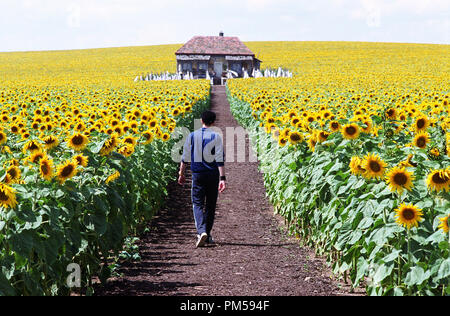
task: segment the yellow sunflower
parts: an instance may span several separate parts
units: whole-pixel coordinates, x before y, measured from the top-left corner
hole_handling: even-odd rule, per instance
[[[89,142],[89,140],[87,136],[81,133],[78,132],[73,135],[68,137],[67,140],[68,147],[69,147],[75,150],[76,151],[80,151],[84,150]]]
[[[116,135],[112,134],[110,138],[105,141],[100,151],[100,155],[105,156],[106,156],[112,153],[117,146],[119,145],[119,141]]]
[[[44,143],[44,147],[48,150],[50,150],[58,146],[59,142],[58,138],[55,136],[51,135],[49,136],[43,137],[42,140]]]
[[[386,176],[386,180],[390,187],[392,192],[396,192],[402,194],[404,189],[411,191],[413,185],[412,181],[416,179],[415,178],[413,172],[408,171],[404,168],[394,167],[388,172]]]
[[[126,157],[130,157],[134,152],[135,150],[134,146],[130,145],[125,145],[121,147],[116,151],[120,154],[121,154]]]
[[[431,149],[430,149],[429,153],[432,157],[437,158],[439,158],[441,155],[439,148],[435,147]]]
[[[88,165],[89,158],[88,157],[81,154],[77,155],[73,158],[77,163],[78,166],[87,167]]]
[[[27,161],[31,161],[30,162],[35,164],[39,163],[39,162],[42,158],[46,157],[46,156],[45,152],[44,152],[40,150],[33,152],[27,159]]]
[[[15,190],[9,186],[5,184],[0,184],[0,206],[4,208],[15,208],[17,204]]]
[[[284,137],[280,136],[278,140],[278,143],[280,147],[284,147],[288,142],[289,141],[287,137]]]
[[[10,177],[10,181],[14,183],[17,183],[18,179],[19,181],[21,177],[21,170],[16,166],[12,165],[7,169],[7,173]]]
[[[77,174],[76,163],[72,160],[70,160],[57,167],[57,172],[56,176],[60,183],[63,183]]]
[[[401,168],[403,167],[407,168],[405,167],[417,167],[417,164],[412,161],[413,157],[413,156],[411,153],[409,156],[408,154],[408,158],[404,161],[401,161],[398,166]]]
[[[120,175],[119,171],[117,171],[111,175],[106,179],[105,183],[108,184],[115,181],[116,180],[120,177]]]
[[[165,142],[169,141],[170,139],[170,134],[166,133],[165,132],[162,136],[162,140]]]
[[[136,146],[137,140],[137,139],[131,136],[127,136],[123,141],[124,144],[133,145],[131,146]]]
[[[430,123],[429,119],[425,116],[419,116],[414,123],[414,128],[417,132],[421,132],[426,130],[430,125]]]
[[[429,190],[432,191],[440,192],[444,190],[446,192],[450,191],[450,168],[446,168],[448,169],[434,170],[427,176],[426,183]]]
[[[44,157],[44,158],[40,160],[39,171],[42,178],[46,180],[50,180],[52,179],[54,174],[53,161],[48,159],[48,157]]]
[[[331,121],[329,124],[329,127],[332,132],[337,132],[339,131],[341,127],[339,123],[340,122],[335,121]]]
[[[288,137],[289,138],[289,142],[293,145],[296,145],[302,142],[303,140],[303,135],[301,133],[297,132],[291,132]]]
[[[156,128],[158,124],[157,120],[151,120],[148,125],[150,129],[152,129]]]
[[[445,217],[441,218],[440,217],[440,222],[441,222],[438,227],[440,229],[445,233],[449,233],[449,226],[450,214]]]
[[[0,145],[2,145],[6,143],[7,141],[7,135],[2,131],[0,131]]]
[[[142,135],[145,140],[143,144],[146,145],[150,144],[153,141],[154,137],[154,136],[152,132],[148,130],[148,131],[143,132]]]
[[[342,127],[341,132],[344,138],[347,139],[354,139],[358,138],[360,134],[360,130],[358,125],[354,123],[350,124],[348,124]]]
[[[33,140],[30,140],[25,144],[23,148],[23,152],[26,153],[28,151],[32,152],[39,151],[41,149],[40,144]]]
[[[428,133],[424,132],[417,134],[414,140],[414,145],[419,148],[424,149],[428,146],[427,145],[430,141],[430,137]]]
[[[396,222],[398,225],[406,227],[407,229],[411,229],[412,226],[418,227],[418,223],[423,220],[422,215],[423,217],[423,213],[421,209],[414,205],[411,205],[401,204],[399,208],[395,210],[396,212]]]
[[[317,144],[317,138],[316,134],[312,133],[308,139],[308,146],[312,152],[314,152]]]
[[[328,138],[330,134],[331,133],[329,133],[325,131],[321,131],[319,132],[318,132],[317,136],[319,144],[320,143],[325,142]]]
[[[365,170],[364,176],[365,178],[370,179],[374,178],[381,179],[384,175],[387,164],[377,155],[373,154],[368,154],[365,158],[363,162],[363,167],[366,171]]]
[[[365,171],[362,166],[363,161],[360,157],[356,156],[353,156],[351,160],[349,166],[352,174],[358,176],[358,175],[362,175],[366,172]]]
[[[391,108],[386,111],[386,116],[387,118],[392,120],[396,119],[397,114],[397,110],[395,108]]]

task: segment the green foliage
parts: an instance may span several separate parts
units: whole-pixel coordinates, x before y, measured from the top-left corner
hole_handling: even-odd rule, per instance
[[[160,208],[167,193],[166,188],[175,175],[177,166],[171,159],[171,149],[178,139],[172,139],[167,142],[156,140],[149,145],[136,146],[136,153],[129,159],[115,152],[106,158],[97,154],[103,144],[92,142],[84,153],[89,159],[89,164],[81,176],[77,176],[61,185],[56,181],[38,181],[39,174],[25,170],[23,174],[27,184],[14,185],[18,198],[18,206],[14,209],[0,208],[0,296],[7,295],[69,295],[73,289],[67,287],[66,280],[69,274],[66,270],[69,264],[76,263],[81,267],[82,287],[89,287],[93,276],[99,276],[102,281],[106,281],[112,270],[107,264],[112,259],[129,255],[134,259],[139,259],[132,239],[126,238],[131,235],[136,235]],[[209,106],[209,98],[196,103],[192,113],[178,117],[177,126],[192,127],[194,118]],[[118,170],[121,176],[115,181],[106,183],[107,177]],[[28,177],[34,177],[35,181],[29,181]],[[66,153],[68,159],[72,153]]]
[[[331,134],[326,143],[318,144],[313,154],[306,145],[279,147],[270,134],[257,132],[260,121],[253,119],[251,107],[246,103],[228,94],[233,114],[240,123],[249,130],[254,148],[258,155],[265,182],[267,194],[277,213],[285,217],[290,226],[291,232],[301,236],[307,245],[312,246],[321,255],[326,255],[336,274],[349,276],[354,288],[364,284],[371,295],[448,295],[450,274],[449,261],[449,236],[437,229],[440,217],[446,216],[450,207],[450,198],[448,193],[429,193],[424,182],[416,182],[413,190],[400,197],[391,191],[385,181],[368,180],[350,174],[349,164],[352,156],[378,150],[382,153],[373,139],[361,139],[353,142],[343,139],[340,134]],[[402,201],[414,204],[423,210],[424,219],[417,228],[413,228],[409,231],[395,223],[394,211]],[[419,151],[416,156],[417,173],[424,173],[430,169],[448,166],[450,159],[444,158],[440,162],[428,160],[425,151]],[[399,161],[409,155],[412,149],[395,146],[394,141],[385,144],[389,154],[383,153],[388,161]]]

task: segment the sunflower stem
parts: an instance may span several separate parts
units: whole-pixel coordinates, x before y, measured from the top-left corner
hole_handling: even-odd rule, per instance
[[[411,266],[411,240],[410,229],[407,229],[407,244],[408,260],[408,266]]]

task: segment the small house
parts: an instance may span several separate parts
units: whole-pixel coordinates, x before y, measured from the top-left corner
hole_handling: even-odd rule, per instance
[[[215,83],[221,82],[224,78],[237,77],[241,78],[247,75],[252,76],[255,70],[260,70],[261,61],[257,59],[252,51],[236,37],[225,37],[222,32],[217,36],[196,36],[189,41],[175,53],[177,61],[177,70],[185,75],[191,73],[194,79],[206,79],[208,72],[209,77],[213,79]]]

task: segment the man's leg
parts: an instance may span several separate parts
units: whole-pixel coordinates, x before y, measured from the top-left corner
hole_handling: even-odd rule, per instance
[[[220,175],[213,173],[215,174],[209,175],[207,188],[206,191],[206,202],[205,206],[206,224],[206,233],[211,237],[211,232],[213,228],[215,217],[217,201],[219,192],[218,191],[219,181]]]
[[[198,235],[200,235],[207,232],[207,222],[206,217],[204,213],[204,209],[206,193],[205,187],[203,181],[201,174],[192,174],[192,198],[193,208],[195,223],[197,229]]]

